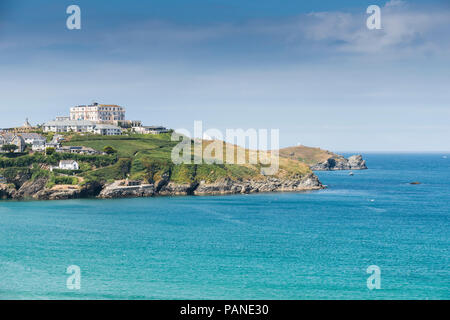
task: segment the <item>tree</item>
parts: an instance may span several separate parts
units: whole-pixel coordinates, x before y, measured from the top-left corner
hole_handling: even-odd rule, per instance
[[[116,151],[113,147],[109,146],[105,146],[103,149],[104,152],[110,155],[111,154],[117,153],[117,149]]]
[[[18,149],[18,146],[17,146],[13,144],[6,144],[2,146],[2,150],[5,151],[12,153],[13,152],[17,149]]]
[[[51,155],[55,153],[56,149],[53,147],[47,147],[45,150],[45,154],[47,155]]]

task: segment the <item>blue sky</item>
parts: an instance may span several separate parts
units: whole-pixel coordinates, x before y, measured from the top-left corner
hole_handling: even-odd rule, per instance
[[[280,146],[301,144],[321,147],[336,151],[450,151],[450,6],[448,1],[340,1],[210,0],[126,1],[0,0],[0,127],[20,125],[27,116],[32,123],[40,123],[68,113],[69,107],[94,101],[119,104],[127,107],[127,119],[142,119],[147,125],[156,124],[192,130],[194,120],[202,120],[205,128],[280,128]],[[66,28],[66,7],[72,4],[80,5],[82,12],[82,29],[71,31]],[[382,30],[368,30],[365,25],[367,5],[376,4],[381,7]]]

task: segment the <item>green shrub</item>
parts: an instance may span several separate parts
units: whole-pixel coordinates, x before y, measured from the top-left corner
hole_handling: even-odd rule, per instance
[[[41,178],[48,178],[52,175],[51,174],[49,171],[37,168],[38,169],[34,169],[33,167],[32,173],[33,171],[31,179],[34,180]]]
[[[31,175],[32,173],[30,168],[24,167],[9,167],[2,170],[1,174],[9,181],[15,180],[16,177],[21,176],[26,176],[31,177]]]
[[[116,151],[113,147],[109,146],[105,146],[103,149],[103,153],[104,152],[110,155],[110,154],[114,154],[117,153],[117,149]]]
[[[131,164],[131,159],[125,158],[117,160],[119,161],[113,165],[92,171],[87,172],[82,176],[93,181],[100,181],[105,182],[111,179],[114,180],[119,180],[127,178],[130,172]]]
[[[47,155],[51,155],[55,153],[56,151],[56,149],[52,147],[47,147],[45,150],[45,154]]]
[[[13,144],[5,144],[3,145],[2,145],[1,149],[4,151],[12,153],[19,147]]]
[[[78,184],[78,178],[74,177],[66,176],[55,176],[52,178],[52,182],[57,185],[74,185]]]
[[[82,170],[73,170],[59,169],[55,169],[57,168],[53,169],[53,172],[56,173],[68,175],[73,175],[78,174],[82,172]]]

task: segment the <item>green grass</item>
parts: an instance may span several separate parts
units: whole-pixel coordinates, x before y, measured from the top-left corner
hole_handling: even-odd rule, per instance
[[[105,146],[110,146],[118,151],[118,156],[122,158],[135,156],[139,152],[159,152],[166,157],[170,157],[170,151],[167,156],[167,152],[163,152],[157,149],[163,149],[166,151],[176,145],[178,143],[170,141],[170,134],[152,135],[139,135],[124,136],[101,136],[97,135],[77,136],[72,137],[70,140],[63,143],[65,145],[90,147],[101,152]]]
[[[306,164],[311,165],[317,164],[317,163],[326,161],[329,158],[336,158],[334,159],[342,158],[342,156],[333,153],[329,151],[318,148],[315,148],[303,146],[298,146],[294,147],[290,147],[286,148],[280,150],[280,156],[291,159],[306,163]]]
[[[84,177],[88,180],[106,182],[112,180],[121,180],[127,178],[130,171],[131,163],[131,159],[126,158],[118,159],[118,162],[113,165],[83,173],[83,177]]]
[[[77,185],[78,183],[78,178],[74,177],[66,176],[55,176],[51,178],[51,183],[53,183],[57,185]]]

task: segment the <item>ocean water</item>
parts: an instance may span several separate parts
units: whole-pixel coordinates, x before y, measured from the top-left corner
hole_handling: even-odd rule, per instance
[[[307,193],[283,193],[225,196],[146,198],[134,199],[21,202],[0,202],[0,299],[450,299],[450,158],[443,158],[443,154],[364,154],[370,170],[355,171],[352,177],[346,172],[318,172],[321,181],[329,187],[325,190]],[[381,289],[368,290],[366,268],[371,265],[377,265],[381,271]],[[80,290],[68,290],[66,268],[76,264],[81,270]],[[410,185],[411,181],[420,181],[421,185]]]

